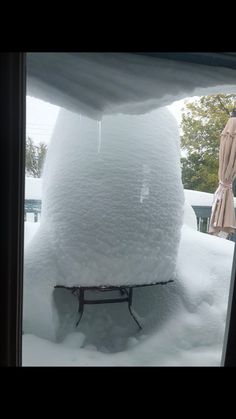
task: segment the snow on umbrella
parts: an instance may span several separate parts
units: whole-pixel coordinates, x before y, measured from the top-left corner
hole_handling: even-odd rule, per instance
[[[229,234],[233,233],[236,228],[236,224],[232,184],[236,176],[236,109],[234,109],[224,129],[221,134],[219,157],[219,184],[214,196],[209,227],[209,233],[227,238]]]

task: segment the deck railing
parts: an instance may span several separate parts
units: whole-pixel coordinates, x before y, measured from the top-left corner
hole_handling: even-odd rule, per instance
[[[197,225],[198,231],[205,233],[209,232],[208,231],[209,224],[210,220],[212,206],[192,206],[197,218]],[[234,234],[230,236],[229,240],[236,242],[236,231]],[[235,211],[236,213],[236,208]]]
[[[41,200],[40,200],[29,199],[25,200],[25,206],[24,217],[25,221],[32,221],[37,222],[40,220],[41,210]]]

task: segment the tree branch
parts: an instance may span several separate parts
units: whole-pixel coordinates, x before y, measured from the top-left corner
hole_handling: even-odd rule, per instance
[[[229,116],[230,118],[231,112],[229,111],[230,110],[226,108],[223,103],[220,97],[221,96],[217,96],[217,98],[221,106],[221,107]]]

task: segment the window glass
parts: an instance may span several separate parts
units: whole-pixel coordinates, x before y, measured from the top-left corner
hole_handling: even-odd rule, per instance
[[[123,366],[219,366],[221,361],[235,238],[234,229],[228,234],[209,234],[212,207],[219,182],[218,174],[221,134],[236,103],[236,89],[232,82],[231,73],[198,70],[198,65],[174,64],[170,61],[138,56],[134,54],[47,54],[28,55],[27,135],[26,144],[25,235],[23,327],[23,365]],[[223,186],[222,193],[233,194],[234,168]],[[196,73],[195,82],[190,77],[190,69]]]

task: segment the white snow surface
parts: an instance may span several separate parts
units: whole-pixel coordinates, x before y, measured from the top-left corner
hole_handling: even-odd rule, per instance
[[[27,246],[30,241],[31,241],[34,236],[40,225],[40,223],[38,222],[30,222],[26,221],[24,224],[24,243],[25,247]]]
[[[184,192],[185,196],[185,200],[192,206],[212,206],[213,198],[214,194],[200,191],[197,191],[185,189]],[[25,182],[25,199],[34,199],[41,200],[42,198],[42,179],[40,178],[34,178],[26,177]],[[236,208],[236,198],[234,198],[234,204]],[[98,127],[100,127],[102,123],[98,123]],[[73,180],[71,180],[71,183],[73,183]]]
[[[77,306],[74,298],[61,291],[61,296],[57,296],[58,302],[61,306],[64,297],[64,312],[60,322],[61,334],[59,340],[55,342],[35,336],[34,331],[23,336],[23,365],[44,366],[219,366],[221,362],[232,260],[233,256],[234,244],[230,241],[202,233],[183,225],[177,264],[177,276],[174,283],[134,291],[134,308],[141,317],[143,329],[140,333],[130,316],[126,304],[87,306],[82,320],[78,329],[73,328],[77,317]]]
[[[197,230],[197,220],[196,215],[193,209],[187,201],[185,199],[184,210],[184,221],[183,223],[188,226],[195,230]],[[25,222],[24,240],[25,246],[31,241],[37,230],[39,228],[40,222]]]
[[[184,213],[184,221],[183,223],[187,226],[195,230],[197,230],[197,218],[195,213],[192,207],[186,199],[185,198]]]
[[[27,63],[27,94],[75,112],[81,113],[97,120],[101,120],[104,114],[119,113],[138,114],[146,113],[159,107],[167,106],[176,101],[187,97],[221,93],[236,93],[235,70],[218,67],[214,67],[175,61],[126,53],[29,53]]]
[[[174,283],[163,286],[158,286],[149,290],[134,291],[134,305],[136,312],[144,316],[140,320],[144,327],[142,331],[138,332],[135,324],[130,317],[126,305],[114,306],[110,305],[87,307],[78,329],[74,328],[77,317],[77,304],[75,298],[64,292],[57,292],[57,305],[61,312],[58,339],[56,343],[36,336],[38,328],[23,336],[23,365],[42,366],[184,366],[220,366],[221,360],[232,262],[234,246],[232,242],[196,231],[196,218],[193,210],[187,201],[185,201],[184,214],[184,224],[182,231],[177,263],[177,276]],[[40,223],[27,223],[25,242],[29,243]],[[199,192],[197,204],[198,206],[202,196]],[[47,316],[44,321],[48,321]]]
[[[137,312],[144,317],[140,320],[144,326],[143,330],[139,332],[129,315],[128,310],[124,305],[119,306],[87,306],[82,320],[78,329],[74,328],[77,317],[77,306],[75,298],[63,292],[57,294],[57,304],[62,310],[60,317],[60,330],[57,343],[36,336],[37,328],[30,333],[23,336],[23,365],[28,366],[169,366],[220,366],[225,325],[234,243],[220,238],[204,234],[196,231],[196,218],[190,205],[185,200],[184,215],[184,224],[182,231],[177,263],[177,276],[175,282],[168,285],[141,291],[134,290],[134,306]],[[27,227],[25,231],[25,242],[29,243],[40,223],[25,223]],[[45,322],[49,321],[44,317]]]
[[[41,225],[26,248],[25,259],[24,328],[26,332],[34,332],[39,336],[47,338],[55,338],[57,315],[52,293],[54,285],[83,286],[138,284],[167,281],[175,276],[176,260],[183,218],[184,198],[179,158],[179,135],[176,121],[167,109],[162,108],[145,115],[113,115],[104,117],[100,127],[97,121],[62,110],[57,123],[48,151],[43,176]]]

